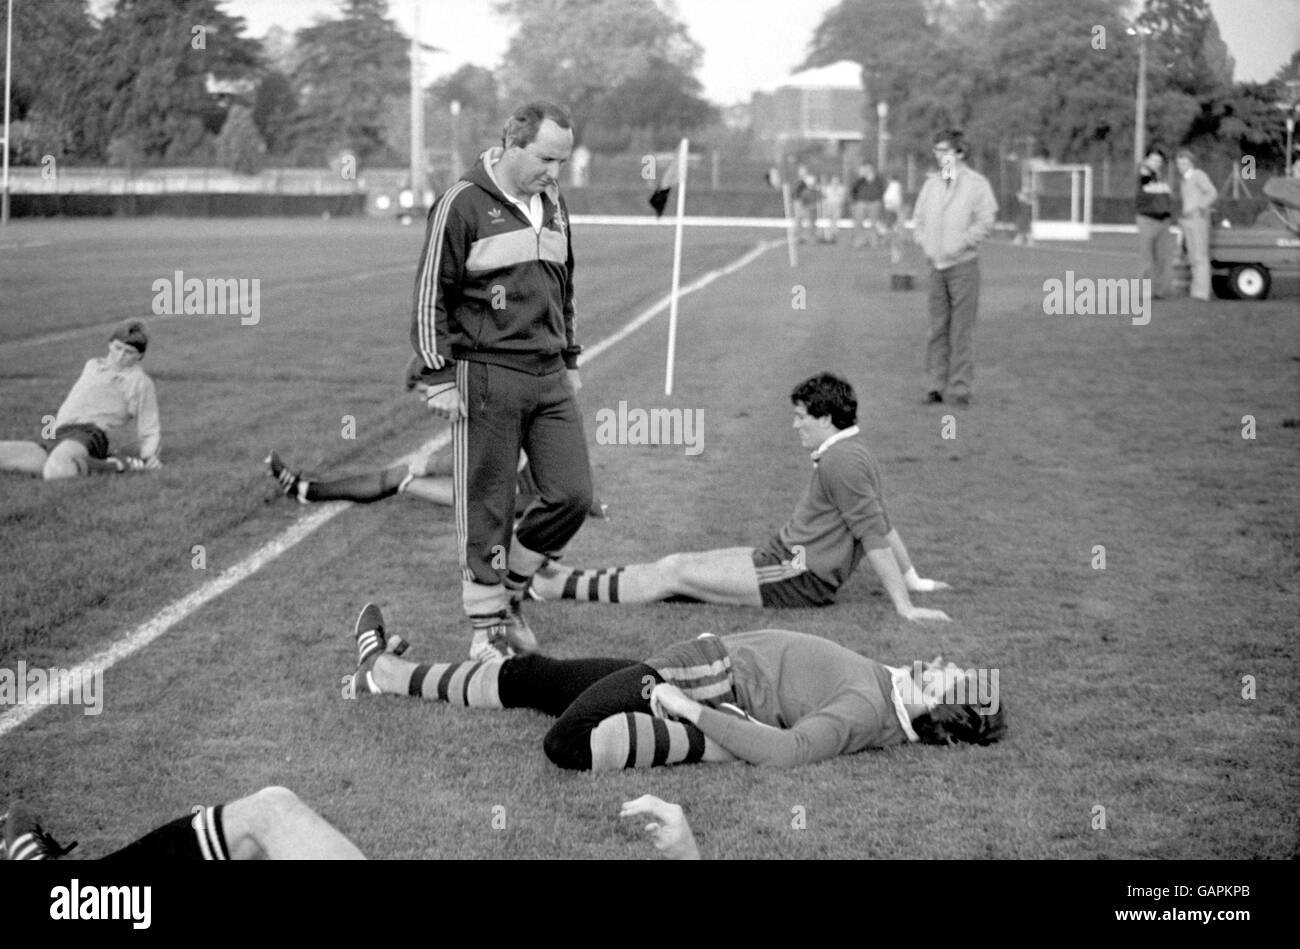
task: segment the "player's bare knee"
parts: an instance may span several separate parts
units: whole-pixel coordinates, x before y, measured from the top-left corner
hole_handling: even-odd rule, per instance
[[[47,481],[68,479],[77,477],[82,474],[81,468],[74,459],[66,457],[57,457],[51,456],[45,463],[42,470],[42,477]]]
[[[301,810],[303,806],[302,802],[294,792],[283,786],[269,786],[262,789],[254,795],[259,802],[261,811],[269,818],[277,822]]]
[[[691,561],[689,555],[679,553],[675,553],[664,557],[656,562],[655,566],[660,580],[667,592],[679,592],[682,585],[689,580]]]

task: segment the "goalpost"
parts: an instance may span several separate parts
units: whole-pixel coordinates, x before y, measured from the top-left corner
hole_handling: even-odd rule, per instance
[[[1055,164],[1037,161],[1029,166],[1029,192],[1032,197],[1032,210],[1031,237],[1036,240],[1054,240],[1087,241],[1090,237],[1092,221],[1093,188],[1092,167],[1086,164]]]

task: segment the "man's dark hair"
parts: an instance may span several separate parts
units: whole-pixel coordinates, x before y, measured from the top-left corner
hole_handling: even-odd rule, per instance
[[[958,128],[950,128],[934,134],[933,144],[937,145],[942,142],[947,142],[964,160],[969,154],[969,146],[965,139],[964,132]]]
[[[851,385],[845,380],[831,373],[822,373],[808,379],[796,387],[791,394],[791,401],[795,404],[802,403],[809,416],[816,418],[830,416],[833,426],[842,430],[856,423],[857,400]]]
[[[562,106],[546,101],[538,100],[519,107],[509,116],[503,130],[502,145],[507,148],[514,146],[522,148],[533,142],[543,121],[550,119],[563,129],[571,129],[572,123],[569,111]]]
[[[957,704],[958,683],[954,683],[945,695],[941,703],[913,719],[912,726],[921,743],[941,745],[958,744],[991,745],[1005,737],[1007,730],[1004,706],[999,702],[996,712],[990,712],[986,707],[976,704]],[[969,683],[960,685],[963,690],[968,690]]]

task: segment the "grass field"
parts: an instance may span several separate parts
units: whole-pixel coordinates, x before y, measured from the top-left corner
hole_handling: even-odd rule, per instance
[[[985,247],[974,407],[921,406],[924,292],[891,293],[885,260],[844,246],[806,248],[793,271],[780,247],[682,301],[675,395],[662,395],[666,318],[659,318],[585,365],[582,397],[597,489],[613,518],[584,526],[567,558],[577,565],[615,564],[680,550],[756,543],[781,525],[805,484],[808,461],[790,427],[789,389],[821,368],[845,373],[860,394],[860,420],[884,473],[889,510],[924,574],[952,582],[954,591],[919,598],[952,614],[951,625],[905,624],[864,567],[831,609],[777,612],[708,606],[535,604],[530,614],[547,650],[558,656],[647,656],[656,646],[703,632],[779,627],[819,634],[894,664],[943,655],[998,671],[1012,735],[995,748],[951,751],[914,747],[854,756],[781,774],[729,764],[592,776],[558,771],[539,750],[548,720],[532,711],[471,712],[396,697],[343,701],[339,684],[355,663],[350,628],[359,606],[374,598],[421,658],[461,658],[466,647],[450,512],[406,498],[350,509],[105,673],[103,715],[52,707],[0,738],[0,793],[36,804],[53,830],[93,857],[188,809],[275,783],[289,785],[374,857],[652,857],[636,822],[618,820],[619,803],[647,792],[684,804],[707,857],[1295,858],[1300,772],[1297,670],[1300,327],[1293,287],[1266,303],[1159,301],[1147,327],[1119,317],[1044,316],[1042,283],[1049,278],[1130,276],[1134,264],[1122,239],[1074,248]],[[410,452],[442,430],[400,387],[411,286],[421,233],[386,222],[145,221],[17,222],[0,246],[0,438],[31,438],[119,318],[150,315],[153,279],[173,276],[261,278],[261,321],[244,327],[237,316],[156,318],[145,366],[159,384],[165,468],[155,475],[52,484],[0,474],[0,668],[70,666],[104,648],[312,512],[282,499],[260,463],[269,447],[318,471],[352,473]],[[668,291],[671,230],[577,227],[580,333],[588,345],[612,333]],[[702,410],[705,450],[594,444],[595,413],[619,404]],[[774,232],[689,229],[684,280],[735,260]]]

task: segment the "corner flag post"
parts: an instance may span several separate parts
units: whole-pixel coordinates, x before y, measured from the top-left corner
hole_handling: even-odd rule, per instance
[[[678,187],[672,283],[670,299],[669,331],[665,381],[665,395],[671,395],[673,388],[675,351],[681,264],[684,208],[689,150],[689,141],[684,137],[680,143],[677,160],[677,183]]]
[[[796,267],[798,262],[797,256],[795,231],[796,223],[792,207],[792,197],[789,182],[783,182],[781,186],[782,191],[783,205],[787,225],[786,232],[789,262],[791,267]]]

